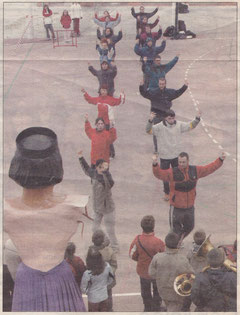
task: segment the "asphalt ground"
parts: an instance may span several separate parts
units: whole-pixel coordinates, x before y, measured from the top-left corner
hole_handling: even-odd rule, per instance
[[[190,30],[197,34],[197,39],[179,40],[168,40],[166,48],[162,55],[162,63],[169,61],[180,52],[180,60],[167,76],[167,87],[179,89],[187,78],[190,88],[179,98],[172,103],[178,120],[188,121],[194,118],[198,107],[202,112],[202,121],[197,128],[183,136],[183,150],[189,153],[191,163],[197,165],[205,165],[215,160],[223,150],[228,154],[223,166],[217,172],[198,181],[195,208],[195,228],[204,228],[207,234],[211,234],[211,242],[215,245],[233,243],[236,238],[237,198],[237,170],[236,165],[237,145],[237,59],[236,6],[198,6],[190,7],[190,14],[180,15]],[[6,41],[4,47],[4,105],[3,112],[4,146],[4,197],[10,197],[21,193],[21,188],[8,178],[9,165],[15,150],[15,138],[20,131],[31,126],[43,126],[53,129],[58,136],[64,167],[64,181],[55,187],[57,192],[72,194],[91,194],[91,182],[83,173],[78,162],[77,152],[82,148],[85,158],[90,162],[90,142],[84,131],[84,115],[88,112],[92,126],[97,115],[97,109],[85,101],[80,91],[83,87],[91,95],[97,95],[98,81],[88,70],[87,60],[99,70],[98,56],[95,50],[96,34],[96,27],[90,18],[93,13],[93,8],[85,8],[84,17],[81,27],[81,36],[78,40],[78,47],[60,47],[53,49],[51,42],[31,43],[22,44],[18,49]],[[117,108],[115,115],[118,138],[115,144],[116,158],[111,161],[110,168],[115,184],[112,190],[117,212],[116,230],[120,245],[120,252],[118,256],[117,285],[113,290],[114,296],[114,311],[142,311],[143,307],[140,292],[139,278],[135,272],[136,265],[128,256],[129,246],[134,237],[141,232],[140,221],[145,214],[152,214],[156,220],[155,234],[163,240],[169,230],[168,218],[169,204],[163,201],[162,182],[153,177],[151,163],[153,150],[152,137],[144,132],[150,109],[150,103],[139,95],[138,88],[142,76],[139,58],[133,51],[135,40],[135,22],[130,13],[130,7],[122,5],[114,9],[122,14],[122,21],[115,31],[123,29],[123,39],[116,45],[117,53],[116,62],[118,73],[115,82],[115,97],[124,89],[126,96],[126,103]],[[81,225],[72,240],[77,244],[77,253],[85,260],[87,248],[91,243],[91,222],[85,219],[84,234],[81,238]],[[172,7],[161,6],[159,11],[160,21],[163,29],[172,24]],[[193,232],[184,240],[184,254],[191,246]],[[92,208],[90,199],[88,208],[91,216]],[[146,11],[151,11],[155,7],[148,7]],[[102,11],[108,7],[95,8]]]

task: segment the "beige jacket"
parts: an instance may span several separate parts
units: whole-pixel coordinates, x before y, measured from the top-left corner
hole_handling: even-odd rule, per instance
[[[156,280],[159,293],[163,300],[181,302],[184,297],[177,294],[174,290],[174,281],[177,276],[186,273],[194,273],[194,271],[187,259],[184,255],[179,253],[177,249],[172,249],[166,248],[166,252],[159,253],[154,256],[149,267],[148,272],[151,277]]]

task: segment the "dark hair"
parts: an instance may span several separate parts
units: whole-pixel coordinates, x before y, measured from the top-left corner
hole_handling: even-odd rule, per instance
[[[106,162],[104,159],[98,159],[96,162],[95,166],[96,164],[96,168],[97,167],[103,163]]]
[[[155,224],[155,220],[153,216],[151,215],[146,215],[148,216],[144,216],[141,221],[141,226],[144,232],[149,233],[154,231]]]
[[[172,232],[170,232],[170,234],[169,232],[165,238],[165,243],[168,248],[175,249],[177,248],[179,241],[179,237],[176,233]]]
[[[193,236],[194,241],[197,245],[201,245],[205,240],[206,238],[206,234],[204,230],[200,229],[196,231]]]
[[[155,56],[154,59],[154,60],[157,59],[161,59],[161,56],[159,54]]]
[[[93,233],[92,238],[92,242],[93,242],[95,246],[99,246],[103,244],[104,242],[105,237],[105,233],[101,230],[97,230]]]
[[[65,251],[64,258],[65,259],[70,259],[68,260],[72,261],[74,254],[76,250],[76,247],[74,243],[73,242],[69,242]]]
[[[98,117],[95,121],[95,125],[100,121],[102,121],[105,125],[104,119],[102,117]]]
[[[177,156],[182,157],[186,157],[187,159],[188,160],[189,160],[189,156],[188,153],[184,152],[182,152]]]
[[[144,18],[147,18],[148,21],[148,17],[145,15],[143,15],[142,17],[142,21]]]
[[[160,76],[159,81],[165,81],[166,84],[166,78],[165,77],[161,77]]]
[[[63,175],[62,159],[59,150],[56,134],[50,129],[42,127],[32,127],[24,130],[17,136],[16,141],[17,149],[11,163],[9,171],[9,177],[24,188],[31,189],[43,188],[54,185],[62,181]]]
[[[107,91],[108,87],[106,84],[102,84],[100,87],[100,91],[102,89],[106,89]]]
[[[107,61],[105,60],[104,59],[101,63],[101,67],[104,62],[106,64],[109,65]]]
[[[105,267],[105,263],[101,254],[98,250],[92,247],[90,247],[87,254],[86,261],[86,265],[88,270],[91,270],[93,275],[99,275],[104,271]]]
[[[165,114],[165,118],[169,116],[171,117],[175,117],[175,112],[173,110],[169,109]]]

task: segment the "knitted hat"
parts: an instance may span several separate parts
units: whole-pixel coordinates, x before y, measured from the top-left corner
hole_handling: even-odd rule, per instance
[[[28,189],[34,189],[46,187],[54,185],[62,181],[63,174],[62,159],[59,150],[56,134],[50,129],[42,127],[32,127],[24,130],[17,136],[16,141],[17,149],[11,163],[9,171],[9,177],[19,184],[21,186]]]
[[[165,238],[165,243],[168,248],[175,249],[177,248],[179,241],[179,237],[176,233],[172,232],[170,232],[170,234],[169,232]]]
[[[207,257],[207,261],[210,266],[214,268],[216,268],[222,265],[225,259],[225,255],[224,251],[220,248],[215,248],[208,252]]]
[[[144,216],[141,221],[141,226],[144,232],[149,233],[149,232],[153,232],[154,230],[155,224],[155,220],[153,216],[151,215],[146,215],[148,216]]]
[[[196,231],[193,236],[194,241],[197,245],[201,245],[205,240],[206,238],[206,234],[203,229],[200,229]]]

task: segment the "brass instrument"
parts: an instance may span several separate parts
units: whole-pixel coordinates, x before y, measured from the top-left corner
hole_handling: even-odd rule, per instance
[[[176,277],[174,281],[174,289],[177,294],[181,296],[188,296],[191,294],[192,284],[195,278],[195,275],[191,273],[184,273],[186,274],[182,274]]]
[[[215,248],[211,243],[209,239],[211,235],[211,233],[205,240],[202,244],[198,250],[196,254],[198,256],[202,256],[206,257],[209,251],[210,251]],[[230,259],[226,258],[223,263],[223,264],[226,268],[231,270],[235,272],[237,272],[237,267],[236,262],[232,262]],[[209,268],[210,268],[210,266],[206,266],[202,271],[203,272]]]

